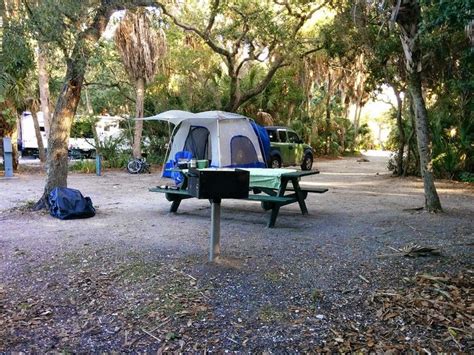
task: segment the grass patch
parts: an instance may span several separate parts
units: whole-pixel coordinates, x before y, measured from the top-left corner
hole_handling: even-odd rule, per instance
[[[287,313],[267,304],[260,308],[258,315],[259,319],[264,322],[277,322],[284,321],[288,319],[288,317]]]
[[[36,201],[32,200],[29,200],[25,201],[17,207],[18,210],[25,211],[32,210],[35,205],[36,205]]]
[[[267,272],[263,275],[264,279],[274,283],[279,282],[284,279],[286,275],[281,272],[277,271],[271,271]]]
[[[36,201],[32,200],[28,200],[22,202],[9,210],[11,212],[19,211],[20,212],[25,212],[32,211],[34,206],[36,205]]]
[[[161,269],[161,265],[156,263],[149,263],[142,261],[135,261],[137,262],[127,263],[121,266],[118,272],[118,278],[123,281],[128,282],[140,282],[145,281],[159,274]]]

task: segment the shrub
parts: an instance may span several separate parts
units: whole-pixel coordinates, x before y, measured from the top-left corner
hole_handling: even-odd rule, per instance
[[[96,169],[96,165],[95,160],[84,160],[86,159],[82,160],[76,161],[69,165],[69,170],[72,171],[84,173],[95,173]]]
[[[110,137],[105,139],[100,145],[100,153],[102,157],[103,161],[103,166],[106,168],[125,168],[131,155],[130,149],[124,149],[124,146],[127,146],[126,141],[128,140],[123,136],[114,138]]]
[[[168,141],[167,137],[150,137],[149,141],[144,150],[146,154],[147,160],[150,163],[160,164],[164,162],[166,152],[166,148]]]
[[[128,162],[130,158],[130,153],[119,152],[114,155],[109,156],[109,159],[107,160],[104,159],[103,163],[103,167],[106,168],[121,169],[126,167]]]
[[[462,172],[459,177],[461,181],[470,183],[474,183],[474,173],[468,172]]]

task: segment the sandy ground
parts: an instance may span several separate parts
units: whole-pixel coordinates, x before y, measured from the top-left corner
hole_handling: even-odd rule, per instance
[[[319,160],[315,164],[320,174],[304,178],[302,185],[329,188],[326,194],[310,194],[306,200],[310,215],[303,216],[296,205],[282,207],[274,230],[266,228],[268,213],[262,210],[259,203],[225,200],[222,205],[222,258],[218,264],[207,263],[210,211],[209,202],[193,199],[183,201],[177,214],[168,213],[169,203],[162,194],[148,192],[148,188],[162,184],[157,174],[131,175],[124,172],[106,172],[102,175],[69,174],[69,186],[92,198],[98,214],[92,219],[60,221],[44,213],[24,211],[27,204],[38,199],[44,183],[43,174],[20,174],[10,179],[0,178],[0,326],[0,350],[68,350],[75,351],[134,350],[299,351],[322,349],[334,338],[343,346],[345,324],[352,324],[359,332],[376,322],[375,310],[366,303],[378,290],[402,287],[407,279],[422,274],[472,275],[474,199],[474,185],[445,181],[436,183],[445,213],[431,214],[413,209],[423,206],[422,180],[393,178],[386,169],[387,156],[368,155],[369,162],[357,162],[358,158]],[[465,351],[472,345],[472,336],[431,341],[436,334],[415,327],[404,330],[407,335],[397,340],[404,348]],[[440,248],[441,257],[405,258],[393,252],[409,243]],[[393,340],[380,340],[375,336],[372,349],[389,349]]]

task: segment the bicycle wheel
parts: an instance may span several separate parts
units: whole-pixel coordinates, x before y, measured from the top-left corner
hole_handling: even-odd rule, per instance
[[[137,159],[132,159],[134,160],[130,160],[127,165],[127,171],[132,174],[136,174],[139,173],[142,168],[142,163],[141,161]]]

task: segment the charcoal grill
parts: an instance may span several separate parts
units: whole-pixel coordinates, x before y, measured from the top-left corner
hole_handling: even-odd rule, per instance
[[[221,213],[220,208],[222,199],[247,199],[249,195],[249,171],[238,169],[190,169],[187,174],[188,180],[188,193],[193,196],[199,199],[209,199],[211,203],[211,223],[209,260],[213,261],[220,255],[220,219]]]

